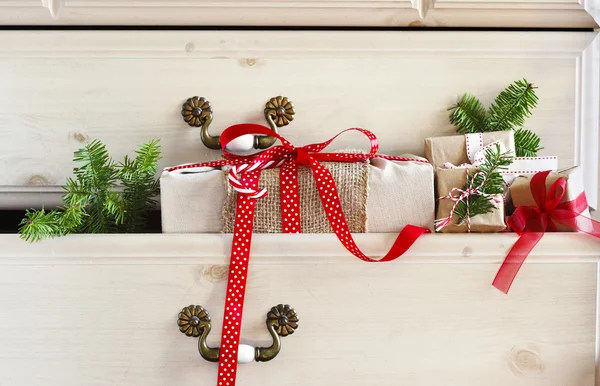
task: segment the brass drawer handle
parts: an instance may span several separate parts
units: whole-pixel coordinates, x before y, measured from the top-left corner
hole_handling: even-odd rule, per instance
[[[221,149],[220,140],[220,136],[213,136],[208,133],[208,129],[213,119],[213,111],[210,102],[203,97],[195,96],[188,99],[183,103],[181,112],[183,119],[188,125],[201,128],[201,139],[205,146],[211,149]],[[295,111],[293,104],[287,97],[278,96],[270,99],[265,105],[264,114],[266,120],[272,130],[277,133],[277,128],[288,125],[294,118]],[[273,145],[276,139],[271,136],[249,136],[249,138],[243,139],[230,150],[237,151],[244,151],[254,149],[265,149]]]
[[[238,363],[247,363],[252,361],[261,362],[269,361],[276,357],[280,351],[281,347],[281,341],[280,337],[284,337],[293,334],[298,326],[299,320],[295,310],[288,305],[280,304],[271,308],[267,315],[266,322],[267,328],[272,338],[273,342],[270,347],[254,347],[247,345],[240,344],[238,352]],[[183,308],[179,314],[177,323],[180,331],[187,336],[197,338],[199,337],[198,348],[201,356],[206,360],[212,362],[219,362],[219,348],[212,348],[207,345],[207,338],[211,328],[211,321],[209,313],[202,306],[196,305],[190,305]]]

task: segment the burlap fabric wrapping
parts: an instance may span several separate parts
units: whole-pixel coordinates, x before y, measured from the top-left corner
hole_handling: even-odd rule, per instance
[[[433,229],[434,213],[434,192],[433,169],[430,164],[411,161],[393,161],[379,158],[375,158],[366,163],[337,163],[335,167],[325,163],[333,173],[340,196],[343,208],[352,232],[399,232],[407,224]],[[204,233],[233,232],[233,206],[236,198],[224,177],[224,171],[218,168],[201,167],[162,173],[160,181],[161,187],[161,208],[163,233]],[[263,170],[259,186],[268,188],[268,196],[257,201],[257,224],[262,224],[260,231],[255,228],[255,232],[281,232],[279,193],[279,169]],[[313,189],[311,199],[302,198],[301,216],[303,232],[331,232],[315,190],[315,183],[308,171],[300,169],[300,191]],[[275,208],[265,213],[262,208]],[[418,158],[405,153],[404,157]],[[271,219],[265,222],[264,214]]]
[[[366,233],[369,170],[367,163],[323,162],[323,164],[331,173],[335,181],[344,214],[351,232],[356,233]],[[257,200],[253,230],[258,233],[282,233],[281,210],[279,183],[280,169],[268,169],[261,172],[259,187],[267,189],[268,195],[264,198]],[[301,225],[303,233],[333,233],[325,214],[311,170],[307,167],[300,167],[298,174]],[[237,198],[237,192],[227,183],[227,190],[222,213],[222,232],[227,233],[233,233]],[[227,179],[227,171],[223,170],[223,178]]]

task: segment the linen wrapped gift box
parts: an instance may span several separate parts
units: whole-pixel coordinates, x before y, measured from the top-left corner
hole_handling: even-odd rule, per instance
[[[435,200],[434,194],[433,168],[429,163],[414,161],[393,161],[374,157],[367,163],[323,162],[334,177],[345,216],[352,232],[398,232],[407,224],[433,229]],[[226,181],[227,169],[204,167],[163,172],[160,180],[161,193],[162,224],[164,233],[231,233],[233,228],[236,194]],[[259,187],[267,189],[269,195],[257,201],[254,229],[257,233],[281,233],[281,211],[279,197],[279,169],[267,169],[261,172]],[[300,206],[303,233],[327,233],[332,232],[320,202],[313,177],[308,168],[300,167],[299,174]],[[424,161],[426,160],[407,154],[408,158]]]

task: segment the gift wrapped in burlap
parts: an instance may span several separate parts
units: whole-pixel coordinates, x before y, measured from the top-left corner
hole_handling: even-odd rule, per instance
[[[444,167],[444,163],[450,163],[456,166],[471,163],[468,157],[466,135],[455,135],[451,136],[434,137],[425,139],[424,147],[425,155],[434,168],[439,167]],[[496,141],[500,141],[504,146],[507,152],[515,154],[515,150],[514,135],[512,129],[507,131],[487,132],[482,134],[482,147],[486,146]]]
[[[393,161],[378,158],[360,163],[328,162],[323,163],[331,172],[336,184],[342,208],[351,231],[356,233],[369,232],[398,232],[407,224],[433,229],[433,221],[435,212],[433,170],[429,163],[406,161]],[[199,168],[164,172],[161,177],[161,202],[163,233],[233,233],[235,210],[237,195],[227,182],[227,169]],[[253,231],[257,233],[282,233],[279,187],[279,169],[266,169],[261,172],[259,187],[268,189],[268,196],[257,200]],[[308,168],[300,167],[298,175],[299,184],[301,224],[303,233],[328,233],[332,231],[324,212],[312,174]],[[409,158],[419,158],[408,154]]]
[[[450,195],[453,188],[464,189],[467,181],[466,168],[454,168],[450,169],[442,168],[436,168],[436,182],[439,201],[436,216],[436,220],[444,219],[449,216],[451,210],[454,204],[453,200],[441,197]],[[503,196],[499,194],[497,195],[491,195],[490,198],[497,201],[495,209],[488,213],[471,216],[471,224],[470,231],[477,233],[490,233],[502,231],[506,229],[504,203]],[[450,223],[441,229],[440,232],[445,233],[463,233],[468,231],[468,228],[466,219],[459,223],[459,218],[456,213],[453,213]],[[478,168],[468,168],[471,175],[477,172]],[[460,192],[455,192],[452,196],[459,196]]]
[[[571,201],[575,199],[584,191],[583,178],[580,167],[573,167],[556,172],[551,172],[546,179],[546,192],[548,192],[552,184],[561,177],[567,179],[566,191],[560,203]],[[512,200],[512,204],[515,208],[519,206],[537,206],[532,194],[530,186],[531,176],[518,176],[510,187],[511,196]],[[558,231],[563,232],[570,232],[574,230],[568,226],[555,222]],[[590,217],[589,208],[580,214],[586,217]]]

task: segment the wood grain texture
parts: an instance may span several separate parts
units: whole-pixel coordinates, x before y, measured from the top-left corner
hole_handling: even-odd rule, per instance
[[[478,0],[474,1],[456,0],[338,0],[305,1],[241,0],[180,0],[176,1],[156,0],[133,0],[129,1],[113,0],[0,0],[0,23],[15,25],[211,25],[302,26],[372,26],[395,27],[399,26],[420,27],[508,27],[595,28],[598,21],[598,0],[577,1],[573,0],[521,0],[517,2],[505,0]]]
[[[160,264],[195,265],[198,259],[212,265],[227,264],[231,250],[232,234],[129,234],[95,235],[77,234],[30,244],[23,241],[16,235],[0,235],[0,264],[10,265],[29,264],[64,264],[69,265],[110,264]],[[460,264],[500,264],[519,236],[513,233],[495,234],[424,234],[397,263],[420,264],[453,263]],[[320,263],[345,264],[354,260],[333,234],[255,234],[251,251],[254,264]],[[530,254],[527,263],[597,263],[600,257],[600,241],[581,233],[562,232],[546,234]],[[396,238],[397,234],[371,233],[353,235],[360,248],[368,255],[376,258],[385,255]]]
[[[417,264],[403,264],[404,259],[385,265],[367,264],[334,249],[334,238],[314,238],[310,252],[301,249],[294,254],[272,248],[268,238],[257,237],[250,270],[242,342],[261,345],[269,344],[264,319],[269,307],[286,301],[297,309],[301,325],[294,335],[284,339],[282,352],[273,362],[244,365],[239,373],[240,385],[261,385],[275,380],[283,386],[346,384],[351,385],[444,385],[594,386],[596,263],[589,258],[600,253],[599,248],[573,252],[569,263],[535,257],[531,260],[540,264],[526,264],[508,297],[489,286],[498,266],[488,255],[500,255],[491,248],[477,249],[487,240],[468,241],[468,236],[431,236],[407,258]],[[196,341],[180,334],[175,323],[179,309],[189,304],[201,304],[211,312],[215,329],[209,343],[217,345],[223,306],[227,235],[181,235],[179,249],[172,235],[111,236],[74,236],[30,246],[12,236],[0,236],[0,242],[13,252],[0,251],[0,301],[3,305],[0,311],[0,384],[10,386],[42,384],[46,386],[213,385],[217,366],[203,361],[197,352]],[[539,254],[553,254],[553,246],[564,245],[564,235],[553,235],[560,239],[541,241]],[[455,256],[461,246],[473,245],[474,251],[462,265]],[[372,249],[380,249],[387,235],[367,235]],[[213,247],[191,249],[185,241],[204,239]],[[122,242],[140,246],[137,254],[123,255]],[[28,252],[39,246],[46,249],[45,261]],[[446,259],[438,248],[445,239],[450,247]],[[146,252],[159,250],[162,257],[144,258]],[[194,261],[181,259],[196,253]],[[437,251],[431,246],[434,239],[438,241]],[[150,236],[158,239],[145,246]],[[214,238],[226,239],[222,245]]]
[[[598,118],[598,42],[597,33],[451,32],[294,32],[124,31],[68,31],[25,32],[5,31],[0,34],[0,171],[0,208],[17,208],[58,202],[61,185],[72,169],[72,152],[90,139],[98,138],[106,142],[117,160],[151,137],[161,138],[165,154],[161,166],[218,158],[218,152],[207,150],[200,142],[198,130],[185,125],[179,113],[183,100],[196,94],[211,100],[216,115],[210,132],[217,134],[229,125],[241,122],[262,122],[263,104],[272,96],[285,94],[295,102],[297,114],[293,123],[281,132],[295,144],[321,141],[347,127],[366,127],[379,136],[382,152],[395,155],[405,153],[422,154],[424,137],[453,134],[446,109],[464,92],[476,93],[487,105],[509,82],[524,77],[537,84],[540,103],[527,125],[542,136],[545,148],[542,155],[559,155],[560,166],[585,165],[588,196],[593,207],[598,185],[598,154],[588,145],[597,142]],[[336,142],[337,148],[359,147],[356,136],[349,135]]]

